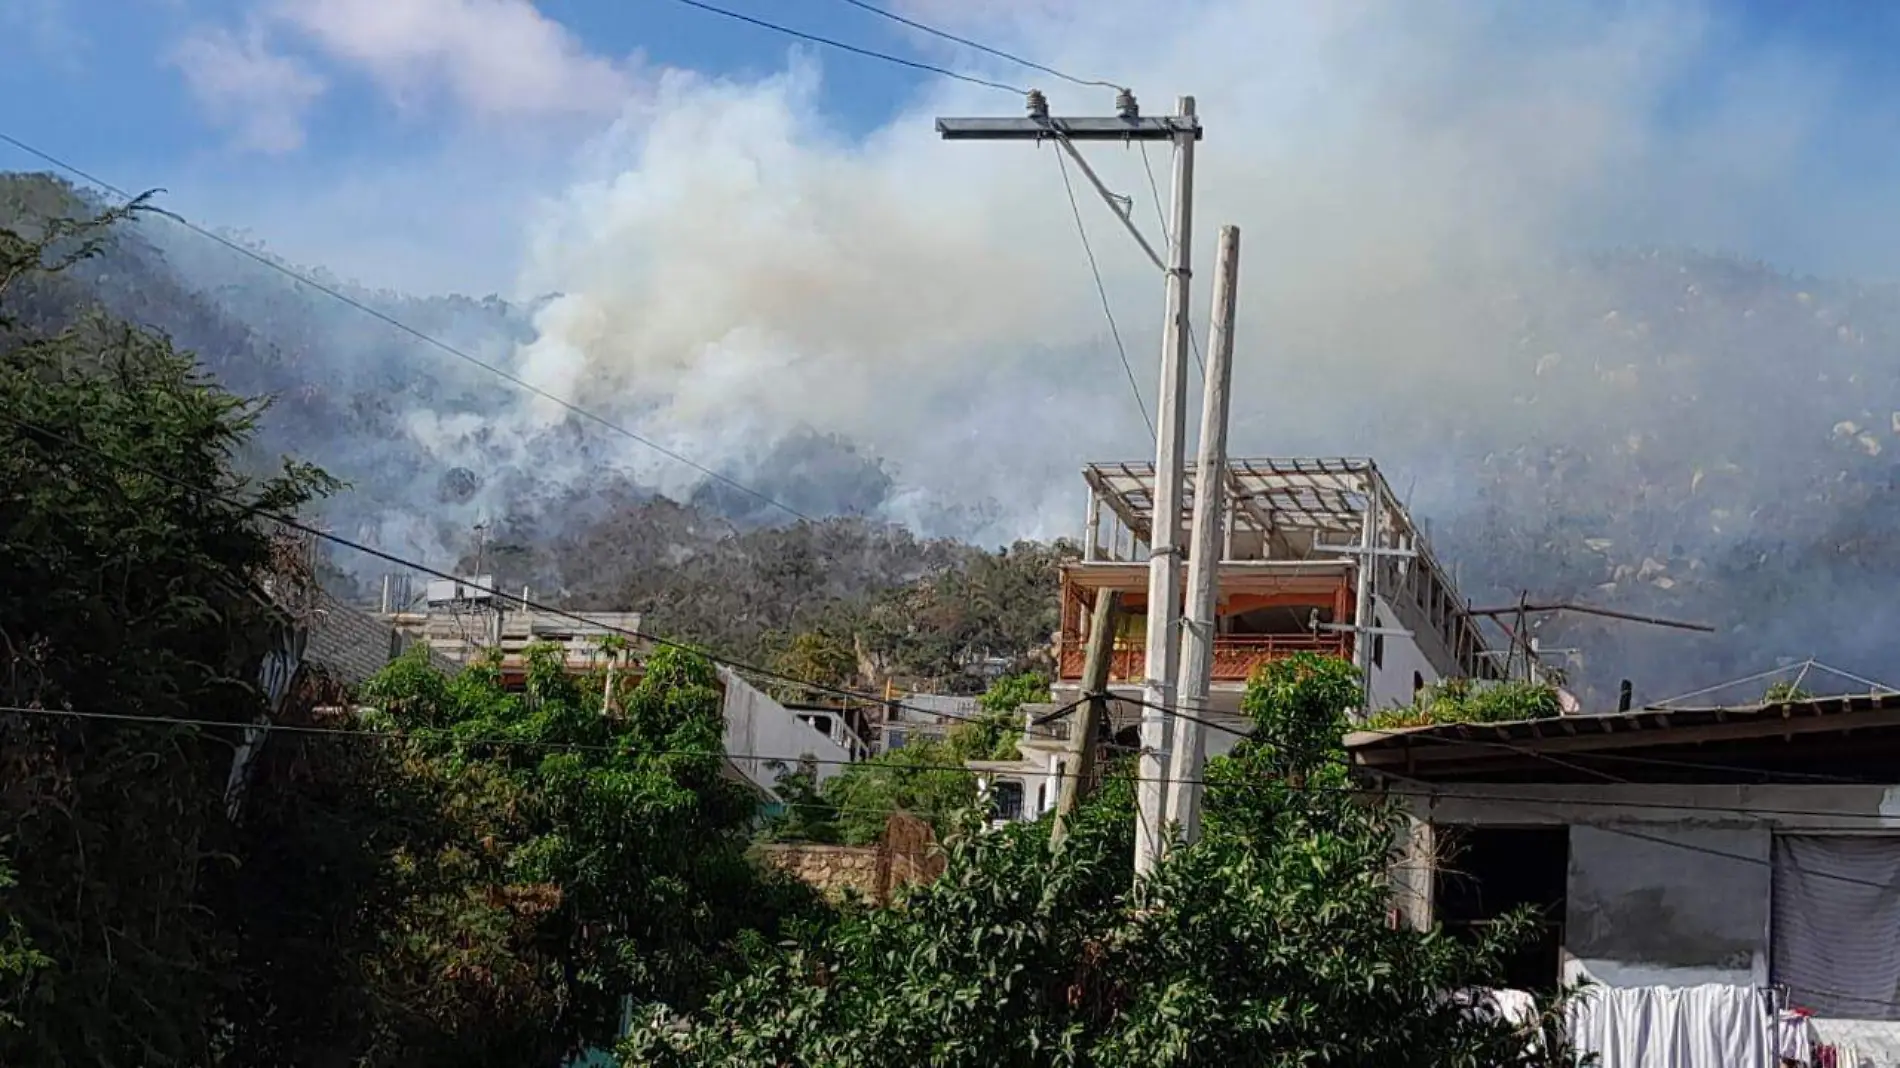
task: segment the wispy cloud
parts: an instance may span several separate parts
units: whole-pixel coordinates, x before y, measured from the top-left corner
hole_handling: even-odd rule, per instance
[[[486,117],[533,117],[574,114],[608,114],[616,110],[631,87],[627,74],[612,61],[590,53],[572,33],[525,0],[305,0],[277,5],[274,15],[338,61],[361,69],[402,99],[444,91],[468,111]]]
[[[626,65],[590,52],[578,37],[527,0],[275,0],[253,14],[241,31],[200,27],[174,48],[172,58],[213,121],[236,128],[242,147],[278,153],[301,146],[304,114],[327,84],[311,65],[322,60],[333,78],[365,76],[402,109],[419,112],[447,105],[457,116],[483,122],[612,117],[631,93],[634,81]]]
[[[304,144],[304,114],[326,88],[325,80],[300,59],[271,50],[262,27],[254,24],[240,33],[219,27],[198,27],[172,48],[169,60],[180,72],[191,92],[213,121],[232,129],[240,147],[272,154],[294,151]]]

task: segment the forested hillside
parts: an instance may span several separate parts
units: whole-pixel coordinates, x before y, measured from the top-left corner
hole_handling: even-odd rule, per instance
[[[1571,600],[1706,622],[1720,633],[1704,637],[1579,618],[1554,620],[1539,633],[1546,648],[1574,649],[1572,674],[1600,699],[1627,675],[1649,699],[1812,655],[1868,675],[1892,674],[1890,583],[1900,569],[1895,483],[1900,435],[1900,287],[1791,278],[1759,263],[1684,252],[1628,251],[1574,262],[1532,289],[1508,277],[1470,282],[1484,313],[1462,326],[1485,348],[1485,384],[1463,408],[1374,394],[1374,421],[1349,451],[1377,456],[1397,486],[1427,476],[1412,506],[1433,520],[1433,542],[1472,601]],[[614,464],[599,430],[575,421],[543,435],[517,434],[515,386],[162,219],[115,234],[108,253],[23,298],[28,324],[66,321],[89,302],[170,335],[237,393],[272,393],[256,455],[291,452],[317,460],[349,485],[324,511],[334,530],[437,565],[474,562],[477,521],[487,521],[482,562],[506,582],[576,606],[643,609],[656,625],[744,656],[778,656],[803,633],[829,656],[931,676],[978,655],[1030,659],[1054,625],[1052,549],[1024,544],[1004,552],[920,536],[888,522],[897,477],[849,442],[814,432],[778,441],[743,476],[819,522],[801,523],[727,487],[669,500]],[[332,283],[350,297],[499,366],[533,329],[527,311],[500,301],[374,293]],[[71,189],[41,176],[0,181],[0,224],[76,205]],[[366,595],[378,565],[336,560]]]

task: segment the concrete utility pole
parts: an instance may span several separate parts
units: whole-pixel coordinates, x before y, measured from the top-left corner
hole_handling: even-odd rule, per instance
[[[1157,412],[1156,470],[1150,552],[1145,670],[1135,856],[1138,877],[1152,870],[1163,842],[1166,795],[1163,782],[1168,766],[1168,715],[1176,690],[1179,647],[1176,633],[1180,612],[1180,546],[1184,437],[1182,399],[1186,386],[1185,356],[1189,343],[1188,295],[1190,274],[1194,145],[1203,136],[1192,97],[1180,97],[1176,115],[1162,118],[1141,118],[1132,92],[1119,92],[1115,118],[1051,118],[1042,92],[1029,92],[1026,119],[939,118],[935,125],[945,140],[1053,140],[1068,153],[1151,257],[1159,261],[1132,222],[1127,207],[1113,198],[1073,146],[1076,141],[1168,141],[1174,146],[1170,250],[1163,267],[1166,275],[1166,307]]]
[[[1162,780],[1168,766],[1168,712],[1176,697],[1179,659],[1182,499],[1185,427],[1182,408],[1186,385],[1186,356],[1190,341],[1189,297],[1194,136],[1182,133],[1175,138],[1170,241],[1167,275],[1167,321],[1163,331],[1149,575],[1143,715],[1141,722],[1135,867],[1138,877],[1150,872],[1158,860],[1165,837],[1166,783]],[[1195,110],[1193,97],[1180,98],[1178,116],[1193,122]]]
[[[1374,644],[1381,636],[1375,624],[1375,599],[1374,578],[1379,557],[1378,528],[1381,520],[1379,482],[1375,471],[1369,467],[1365,475],[1365,501],[1358,566],[1354,626],[1354,658],[1365,696],[1362,709],[1363,717],[1372,713],[1373,692],[1372,681]]]
[[[1070,741],[1071,767],[1059,784],[1058,800],[1051,832],[1051,843],[1060,843],[1067,834],[1067,825],[1080,799],[1092,784],[1098,733],[1108,717],[1108,686],[1110,681],[1115,633],[1119,619],[1119,592],[1108,590],[1099,593],[1092,617],[1082,679],[1083,702],[1074,720]]]
[[[1201,434],[1195,472],[1196,490],[1188,569],[1187,605],[1182,624],[1180,689],[1177,708],[1203,720],[1209,714],[1220,562],[1223,556],[1226,456],[1239,253],[1239,228],[1229,225],[1220,229],[1213,293],[1212,331],[1206,361]],[[1167,820],[1177,825],[1185,841],[1193,841],[1199,834],[1206,731],[1203,724],[1179,715],[1175,720],[1168,789]]]

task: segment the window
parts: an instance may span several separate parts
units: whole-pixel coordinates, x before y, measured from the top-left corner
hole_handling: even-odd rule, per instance
[[[901,749],[907,741],[907,736],[905,730],[890,728],[885,729],[886,750],[892,750]]]
[[[1371,658],[1374,667],[1383,667],[1384,635],[1375,632],[1372,636],[1372,649]],[[1375,612],[1372,617],[1372,625],[1375,630],[1384,626]]]
[[[990,792],[993,819],[1007,821],[1019,820],[1023,817],[1024,789],[1022,783],[1012,780],[1003,780],[995,783]]]

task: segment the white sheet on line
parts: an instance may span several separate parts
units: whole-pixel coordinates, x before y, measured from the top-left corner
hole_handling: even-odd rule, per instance
[[[1710,984],[1695,987],[1587,988],[1579,992],[1567,1010],[1572,1038],[1579,1051],[1598,1053],[1600,1068],[1774,1068],[1777,1043],[1776,1027],[1760,992],[1752,987]]]

